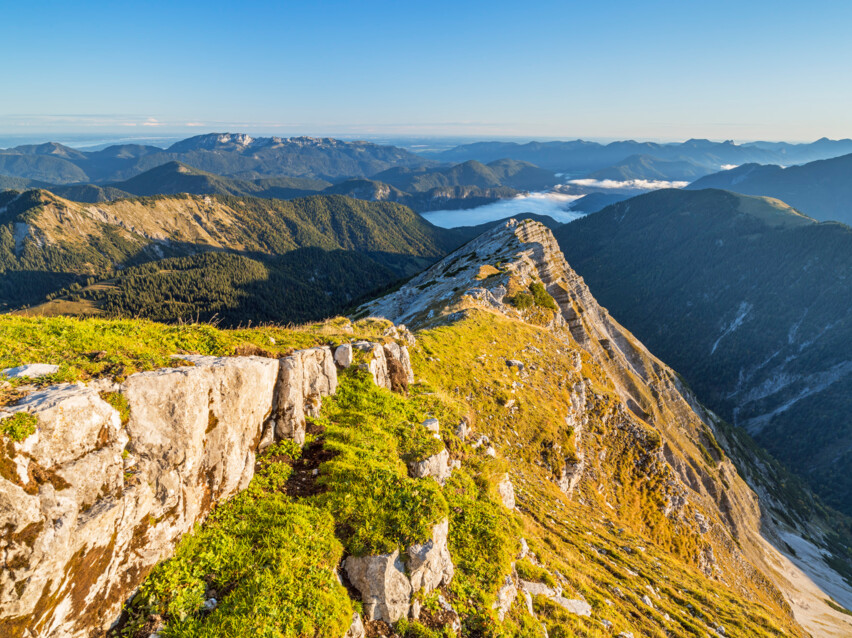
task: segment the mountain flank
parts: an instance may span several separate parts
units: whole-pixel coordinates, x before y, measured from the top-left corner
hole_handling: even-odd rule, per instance
[[[852,174],[852,154],[785,168],[775,165],[746,164],[730,170],[708,175],[689,185],[689,189],[719,188],[751,195],[769,196],[783,200],[821,221],[838,221],[848,225],[852,224],[852,188],[850,178]]]
[[[680,372],[707,405],[726,420],[747,430],[763,446],[809,483],[826,502],[850,515],[852,487],[847,469],[852,461],[852,402],[852,317],[848,300],[852,298],[852,229],[840,223],[819,223],[779,201],[710,189],[694,191],[659,191],[621,202],[554,231],[568,260],[584,278],[597,298],[644,342]]]
[[[184,195],[131,199],[90,205],[66,201],[45,191],[9,192],[0,195],[0,301],[8,310],[39,305],[34,312],[144,316],[166,321],[217,316],[227,324],[251,321],[303,321],[333,314],[360,297],[420,270],[466,240],[464,233],[436,228],[406,207],[387,202],[370,203],[339,196],[319,196],[290,200]]]

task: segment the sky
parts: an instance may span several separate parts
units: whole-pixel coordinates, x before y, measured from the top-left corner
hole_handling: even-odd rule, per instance
[[[394,1],[206,2],[70,2],[66,1],[3,2],[0,42],[0,135],[112,134],[151,137],[222,131],[283,135],[499,137],[680,140],[690,138],[805,141],[852,136],[852,37],[852,3],[843,1],[635,1],[420,2]]]

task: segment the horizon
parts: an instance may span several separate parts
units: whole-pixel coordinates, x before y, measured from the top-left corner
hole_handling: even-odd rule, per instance
[[[278,137],[284,139],[301,137],[338,139],[349,142],[362,141],[411,149],[420,146],[414,142],[441,143],[440,147],[448,149],[460,145],[481,142],[512,142],[520,144],[535,142],[539,143],[584,141],[605,145],[618,142],[656,143],[662,145],[675,145],[694,140],[708,141],[714,143],[731,143],[738,146],[760,143],[781,143],[805,145],[824,140],[837,142],[852,139],[848,137],[833,138],[827,135],[804,139],[733,139],[692,137],[672,139],[650,138],[636,136],[619,138],[571,136],[508,136],[416,135],[366,135],[299,132],[251,132],[236,130],[222,130],[194,131],[190,134],[164,131],[162,136],[129,136],[120,132],[84,133],[28,133],[8,134],[0,131],[0,150],[7,150],[20,146],[54,143],[83,152],[98,150],[114,145],[133,144],[153,146],[165,149],[178,141],[211,135],[232,135],[245,134],[256,139],[261,138]]]

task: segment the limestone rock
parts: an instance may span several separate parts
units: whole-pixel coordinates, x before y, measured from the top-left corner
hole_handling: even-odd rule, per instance
[[[454,573],[454,567],[448,547],[448,527],[449,523],[447,519],[433,526],[432,538],[425,543],[411,546],[407,549],[409,576],[413,592],[422,590],[427,593],[442,585],[449,585]]]
[[[352,619],[350,626],[343,638],[364,638],[366,634],[364,625],[360,615],[358,612],[353,612]]]
[[[359,341],[352,344],[354,348],[366,353],[368,357],[367,368],[371,374],[377,386],[398,391],[406,389],[409,384],[414,382],[414,376],[410,361],[410,356],[406,346],[402,346],[394,342],[386,345],[364,341]]]
[[[337,366],[341,368],[347,368],[351,366],[353,361],[353,352],[352,345],[348,343],[337,346],[334,352],[334,361]]]
[[[274,430],[275,439],[293,439],[300,445],[304,442],[305,432],[305,416],[318,416],[320,410],[322,397],[335,393],[337,385],[337,369],[330,348],[318,347],[296,352],[279,360],[279,368],[272,413],[266,427]],[[270,442],[270,434],[264,434],[263,444]]]
[[[347,577],[354,587],[360,592],[366,619],[370,621],[382,620],[389,623],[393,623],[408,615],[410,605],[411,585],[404,572],[404,567],[399,557],[399,552],[396,550],[389,554],[358,557],[349,556],[345,562]]]
[[[494,609],[497,610],[499,620],[502,622],[506,614],[511,607],[518,593],[517,587],[511,575],[508,575],[505,579],[497,594],[497,598],[493,606]]]
[[[434,434],[439,439],[440,427],[439,420],[435,418],[427,418],[422,424],[426,429]]]
[[[467,419],[463,418],[459,424],[456,429],[456,435],[463,441],[467,439],[470,434],[471,430],[470,425]]]
[[[59,365],[47,364],[28,364],[2,370],[0,374],[10,379],[17,378],[37,378],[56,373],[59,369]]]
[[[509,475],[505,474],[503,478],[498,485],[497,488],[498,493],[504,506],[510,509],[515,509],[515,495],[514,488]]]
[[[557,592],[553,589],[542,583],[527,581],[523,580],[519,580],[519,584],[522,591],[529,593],[532,597],[540,595],[550,598],[554,598],[557,596]]]
[[[5,412],[26,411],[38,417],[38,431],[13,447],[17,479],[0,478],[0,547],[6,569],[0,570],[0,634],[22,618],[43,637],[81,638],[98,634],[116,620],[122,605],[154,564],[170,555],[179,539],[219,501],[246,487],[254,474],[255,452],[269,416],[304,414],[318,409],[318,397],[335,391],[337,378],[331,350],[316,347],[280,360],[257,357],[185,357],[195,365],[133,374],[119,388],[130,406],[130,421],[123,428],[119,414],[98,395],[104,384],[63,384],[34,392]],[[46,595],[60,604],[46,606],[38,604]],[[33,485],[33,475],[39,476],[39,486]]]
[[[562,607],[570,613],[580,616],[585,616],[587,617],[591,615],[591,606],[585,600],[567,599],[561,596],[557,596],[552,598],[554,602]]]
[[[418,462],[411,463],[409,469],[411,476],[416,478],[434,477],[442,486],[451,474],[452,470],[449,465],[449,453],[445,448],[438,453]]]

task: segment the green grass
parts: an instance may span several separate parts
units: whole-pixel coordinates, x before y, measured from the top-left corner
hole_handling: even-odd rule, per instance
[[[323,419],[318,423],[326,428],[326,447],[335,457],[321,466],[319,483],[328,489],[317,498],[317,503],[332,513],[342,533],[347,551],[356,555],[385,553],[427,540],[431,535],[432,526],[447,516],[447,504],[437,483],[430,479],[411,479],[400,453],[401,439],[409,441],[417,436],[424,446],[431,437],[419,423],[422,416],[415,403],[377,388],[368,373],[354,368],[340,376],[343,380],[332,400],[323,403]]]
[[[281,491],[291,471],[289,464],[261,459],[262,468],[245,491],[218,507],[207,522],[181,541],[173,558],[159,565],[144,583],[129,608],[131,619],[121,634],[132,637],[152,613],[163,615],[167,620],[162,636],[184,638],[262,636],[294,638],[309,635],[341,635],[346,631],[353,609],[345,589],[337,582],[334,571],[343,554],[343,546],[334,534],[334,520],[326,511],[307,503],[296,503]],[[216,589],[219,606],[209,615],[202,611],[206,590]],[[287,445],[270,449],[266,458],[297,452]]]
[[[357,338],[384,341],[382,334],[389,322],[365,320],[352,325],[347,321],[336,320],[303,326],[298,328],[269,325],[252,328],[227,330],[204,324],[166,325],[145,320],[83,319],[64,317],[31,317],[0,315],[0,369],[31,363],[51,363],[60,365],[59,372],[35,380],[17,379],[11,381],[12,388],[0,389],[0,405],[14,398],[14,385],[35,383],[40,386],[63,382],[71,382],[106,376],[121,380],[134,372],[186,364],[171,355],[182,353],[222,356],[238,354],[258,354],[273,357],[289,354],[292,350],[326,344],[335,344]]]
[[[13,441],[20,442],[35,433],[39,419],[34,415],[24,412],[16,412],[13,416],[3,419],[0,423],[0,433]]]

